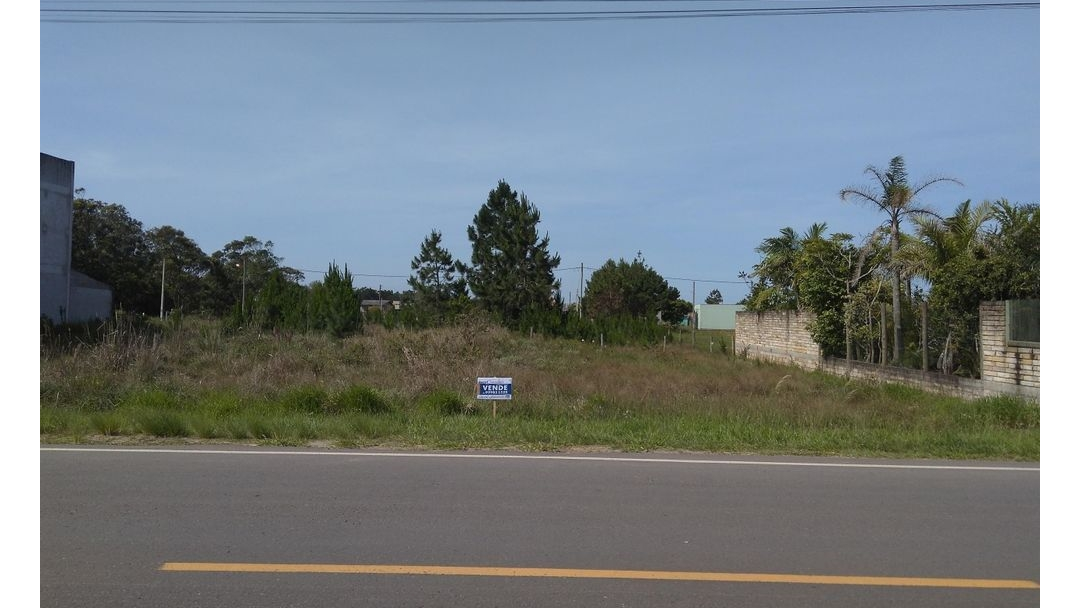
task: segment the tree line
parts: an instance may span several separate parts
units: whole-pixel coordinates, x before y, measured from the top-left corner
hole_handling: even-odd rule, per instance
[[[828,234],[827,223],[815,223],[801,234],[789,226],[762,241],[756,250],[762,257],[750,272],[741,273],[751,290],[742,303],[750,310],[807,310],[815,313],[810,331],[826,355],[866,361],[888,360],[893,365],[920,367],[922,309],[927,308],[928,350],[934,353],[935,366],[941,371],[979,377],[979,305],[982,301],[1039,299],[1039,203],[1014,204],[1005,199],[975,203],[965,199],[946,216],[923,203],[921,195],[933,185],[960,184],[960,180],[943,176],[910,183],[903,157],[897,155],[886,168],[867,167],[872,184],[840,189],[840,200],[864,204],[880,212],[886,218],[861,241],[846,233]],[[889,310],[889,335],[883,344],[881,312],[884,304]]]
[[[469,265],[455,258],[442,244],[442,231],[432,228],[412,260],[407,292],[397,293],[378,292],[378,298],[402,301],[401,310],[362,312],[360,301],[377,297],[374,289],[354,286],[350,270],[331,261],[323,279],[304,286],[304,273],[282,264],[283,258],[274,253],[273,242],[245,236],[208,255],[180,229],[170,226],[146,229],[120,205],[88,198],[78,189],[73,209],[72,268],[112,286],[115,308],[147,315],[199,313],[226,318],[236,326],[327,332],[340,337],[363,329],[365,319],[395,326],[421,327],[452,323],[462,315],[480,311],[513,328],[596,341],[602,334],[610,343],[658,341],[668,325],[683,322],[693,307],[637,254],[632,261],[610,259],[592,275],[576,309],[564,305],[555,272],[562,260],[550,248],[549,234],[540,234],[540,212],[528,197],[500,179],[466,229],[472,250]]]
[[[672,324],[683,322],[694,308],[637,253],[633,259],[610,259],[593,272],[576,307],[565,306],[555,272],[562,259],[550,250],[549,234],[540,234],[540,211],[527,196],[500,179],[466,229],[472,251],[468,264],[454,257],[442,244],[442,231],[432,228],[412,262],[407,291],[399,293],[354,286],[350,270],[331,261],[323,279],[304,286],[302,271],[283,265],[272,244],[247,235],[208,255],[181,230],[168,225],[147,230],[120,205],[86,198],[80,189],[74,202],[72,267],[111,286],[117,308],[153,316],[162,309],[177,313],[195,312],[227,318],[235,326],[252,325],[267,329],[320,330],[339,336],[362,330],[365,318],[393,326],[422,327],[456,322],[458,316],[480,310],[514,329],[592,340],[605,336],[610,342],[657,342]],[[980,301],[1039,298],[1039,206],[1006,201],[962,202],[947,216],[922,203],[922,196],[931,186],[961,182],[945,176],[910,183],[903,157],[897,156],[883,169],[869,165],[870,185],[842,188],[839,198],[873,207],[884,216],[882,223],[861,239],[846,233],[829,234],[827,223],[814,223],[802,234],[787,226],[755,249],[763,257],[749,272],[739,273],[751,290],[741,302],[750,310],[808,310],[816,313],[810,331],[826,355],[918,367],[923,307],[929,311],[929,348],[936,353],[936,366],[944,371],[978,375],[978,306]],[[361,299],[401,300],[402,310],[362,312]],[[715,289],[705,302],[722,303],[723,296]],[[888,323],[880,319],[883,304],[891,311]],[[890,337],[881,339],[883,325],[890,326]]]

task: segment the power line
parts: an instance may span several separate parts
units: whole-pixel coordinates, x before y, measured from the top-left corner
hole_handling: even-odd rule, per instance
[[[403,278],[408,279],[411,275],[374,274],[357,273],[350,271],[349,275],[356,277],[381,278]],[[325,275],[329,272],[328,271],[296,268],[294,269],[303,273],[317,273]]]
[[[587,4],[641,4],[648,3],[669,5],[722,3],[731,4],[806,3],[816,0],[41,0],[41,5],[132,5],[145,4],[159,7],[163,5],[285,5],[289,4],[309,7],[317,5],[358,5],[381,4],[387,5],[400,4],[439,4],[443,5],[458,4]]]
[[[208,23],[266,23],[285,24],[338,23],[361,24],[386,23],[483,23],[506,22],[551,22],[725,18],[925,12],[1039,9],[1040,2],[978,2],[974,3],[957,3],[830,5],[778,7],[700,8],[622,10],[612,9],[597,10],[459,11],[346,10],[269,10],[158,8],[40,8],[41,22],[64,23],[168,23],[185,24]]]
[[[738,281],[711,279],[699,279],[662,276],[662,278],[668,281],[684,281],[706,283],[746,285],[746,281]],[[355,277],[409,279],[413,275],[377,274],[358,273],[350,271],[350,274]],[[594,273],[598,268],[586,266],[571,266],[562,268],[553,269],[553,272],[577,271],[586,270]],[[328,271],[295,268],[295,270],[305,273],[318,273],[326,276]]]
[[[746,285],[745,281],[716,280],[712,279],[699,279],[675,277],[661,277],[666,280],[671,281],[686,281],[699,283],[722,284],[731,284]]]
[[[746,281],[739,281],[711,279],[701,279],[677,277],[663,276],[661,278],[670,281],[681,281],[724,284],[731,284],[746,285]],[[571,267],[559,268],[554,270],[555,272],[568,271],[574,271],[587,270],[594,273],[600,268],[585,266],[573,266]]]

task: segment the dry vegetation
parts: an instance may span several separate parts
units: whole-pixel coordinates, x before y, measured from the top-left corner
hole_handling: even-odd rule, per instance
[[[228,332],[216,321],[189,318],[163,327],[111,327],[99,341],[43,338],[40,371],[42,441],[100,441],[118,437],[169,437],[179,440],[225,440],[300,445],[321,441],[343,446],[380,445],[562,449],[583,445],[636,450],[647,449],[1015,459],[1037,460],[1039,453],[1039,411],[1035,405],[1004,398],[967,402],[894,386],[866,384],[743,359],[691,346],[621,347],[517,335],[478,318],[454,327],[412,331],[368,327],[363,334],[338,340],[319,334],[277,334],[252,331]],[[477,376],[513,376],[515,400],[500,405],[500,416],[493,420],[488,404],[479,404],[471,396]]]

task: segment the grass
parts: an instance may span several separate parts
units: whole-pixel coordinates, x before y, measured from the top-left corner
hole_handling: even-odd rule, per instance
[[[661,450],[744,453],[1023,460],[1039,460],[1039,407],[1010,397],[965,401],[887,384],[864,383],[740,358],[716,345],[731,336],[698,337],[693,345],[685,334],[655,347],[620,347],[518,335],[484,322],[433,330],[393,331],[371,326],[364,334],[339,340],[316,334],[273,335],[252,331],[229,333],[214,321],[189,318],[178,324],[110,332],[101,342],[43,343],[41,356],[40,433],[42,442],[240,442],[272,445],[393,446],[450,449],[475,448]],[[471,394],[477,376],[513,376],[515,399],[499,403],[493,419],[490,402],[478,402]]]

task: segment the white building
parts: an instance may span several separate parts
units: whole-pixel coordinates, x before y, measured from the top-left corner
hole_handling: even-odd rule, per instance
[[[744,305],[734,304],[701,304],[695,306],[695,317],[698,323],[697,329],[705,330],[709,329],[734,330],[736,326],[736,313],[744,311],[745,309]]]

